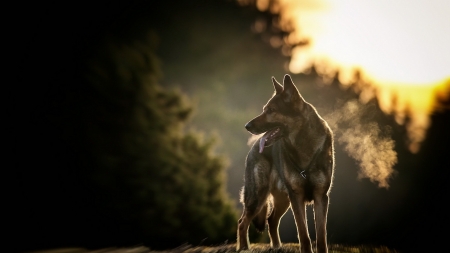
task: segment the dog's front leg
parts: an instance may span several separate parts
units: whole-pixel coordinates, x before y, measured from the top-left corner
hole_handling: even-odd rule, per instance
[[[289,196],[291,202],[291,206],[294,216],[296,223],[298,233],[298,237],[300,241],[300,253],[312,253],[311,241],[309,235],[308,230],[306,224],[306,203],[304,197],[303,192],[299,193],[291,192]]]
[[[314,214],[315,218],[316,238],[316,249],[317,253],[328,253],[326,238],[327,237],[326,228],[327,217],[329,197],[324,193],[319,193],[314,196]]]

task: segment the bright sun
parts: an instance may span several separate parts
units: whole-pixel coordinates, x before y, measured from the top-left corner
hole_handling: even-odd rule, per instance
[[[364,1],[352,0],[329,0],[323,2],[323,8],[316,8],[309,10],[305,8],[291,8],[295,17],[296,27],[300,27],[297,36],[312,38],[312,46],[308,49],[310,56],[316,59],[324,59],[349,68],[354,67],[363,68],[365,73],[373,80],[380,83],[400,83],[414,85],[421,85],[439,82],[450,76],[450,52],[448,48],[450,44],[450,1],[445,0],[437,1],[417,1],[399,0],[395,1],[383,0]],[[291,66],[295,69],[295,59]],[[292,4],[296,1],[285,1]],[[310,24],[307,29],[304,24]]]
[[[256,0],[256,6],[263,11],[269,8],[271,12],[280,14],[282,28],[289,26],[293,29],[285,42],[290,45],[308,38],[310,45],[293,48],[289,70],[293,73],[305,72],[313,65],[317,65],[321,74],[332,75],[339,69],[339,80],[345,84],[351,83],[355,70],[360,70],[365,81],[377,86],[378,93],[374,94],[379,98],[382,109],[387,113],[394,113],[399,123],[403,122],[405,108],[409,107],[412,119],[408,127],[411,143],[410,150],[416,153],[429,125],[429,115],[435,109],[437,95],[446,96],[450,86],[450,0],[394,0],[274,0],[270,6],[268,0]],[[396,99],[395,109],[392,103],[394,95]]]

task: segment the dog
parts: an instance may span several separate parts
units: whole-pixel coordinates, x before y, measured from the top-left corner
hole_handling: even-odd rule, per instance
[[[332,184],[334,169],[334,148],[333,133],[325,120],[319,115],[314,107],[303,99],[289,75],[284,75],[283,86],[272,76],[272,80],[275,92],[264,107],[262,113],[247,123],[245,127],[251,134],[258,135],[264,133],[252,146],[247,156],[245,166],[244,185],[241,192],[241,202],[243,206],[243,213],[238,222],[237,241],[237,250],[249,249],[248,229],[251,221],[260,232],[264,230],[267,223],[271,248],[280,248],[281,244],[278,229],[280,220],[290,206],[294,215],[300,244],[300,252],[305,253],[313,252],[306,221],[306,204],[314,204],[314,210],[316,237],[316,253],[328,253],[326,225],[329,201],[329,194]]]

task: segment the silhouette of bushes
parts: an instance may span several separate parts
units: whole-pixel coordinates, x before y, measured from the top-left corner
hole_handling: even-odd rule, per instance
[[[56,74],[59,84],[51,82],[45,87],[52,91],[41,98],[45,100],[33,113],[38,120],[35,128],[29,135],[34,161],[22,161],[19,167],[21,171],[17,188],[19,203],[14,217],[19,221],[16,225],[14,235],[26,242],[24,250],[57,247],[80,246],[91,248],[134,245],[143,243],[153,248],[170,248],[186,243],[197,245],[201,243],[221,243],[231,238],[235,238],[237,218],[233,203],[225,192],[225,172],[226,160],[213,152],[215,141],[210,138],[203,139],[200,134],[187,131],[184,126],[192,111],[191,102],[177,90],[164,90],[158,83],[160,76],[159,63],[154,54],[155,37],[151,35],[128,41],[111,37],[103,41],[81,61],[74,65],[74,70]],[[45,109],[45,117],[36,116]],[[32,168],[33,163],[39,166],[39,170]],[[39,147],[38,143],[46,143]]]

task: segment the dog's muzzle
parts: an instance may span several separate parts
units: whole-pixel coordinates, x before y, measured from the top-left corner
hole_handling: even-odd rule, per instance
[[[253,127],[253,124],[251,120],[250,122],[246,123],[245,127],[247,131],[252,132],[250,131]]]

